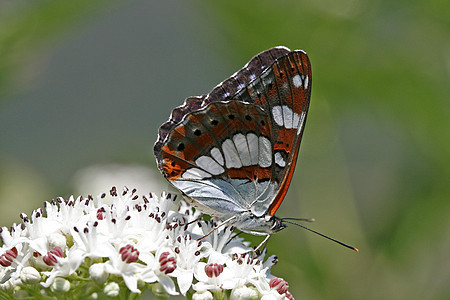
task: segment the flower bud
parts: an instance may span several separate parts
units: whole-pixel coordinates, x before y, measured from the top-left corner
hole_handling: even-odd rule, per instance
[[[230,297],[230,300],[254,300],[259,299],[259,294],[257,290],[245,286],[241,286],[236,288],[232,290]]]
[[[7,293],[12,293],[14,290],[15,286],[11,279],[9,280],[8,280],[4,283],[0,284],[0,291]]]
[[[109,282],[104,288],[103,292],[109,297],[116,297],[119,295],[120,289],[119,285],[115,282]]]
[[[20,276],[21,281],[25,284],[31,284],[38,283],[41,279],[41,277],[40,273],[33,267],[29,266],[22,269]]]
[[[209,291],[204,291],[202,292],[197,292],[193,294],[192,299],[193,300],[213,300],[214,298],[211,292]]]
[[[97,263],[90,266],[89,271],[90,276],[94,282],[100,285],[106,282],[107,279],[109,275],[106,271],[105,268],[104,263]]]
[[[59,233],[53,233],[49,235],[48,240],[48,241],[50,248],[60,247],[61,249],[65,249],[66,247],[66,240],[65,236]]]
[[[63,278],[62,278],[58,277],[60,278],[55,278],[55,279],[51,285],[50,287],[51,291],[55,292],[56,293],[63,293],[68,292],[71,286],[69,281]]]

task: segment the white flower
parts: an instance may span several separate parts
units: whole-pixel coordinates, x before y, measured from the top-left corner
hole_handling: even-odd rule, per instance
[[[280,278],[274,277],[269,280],[265,277],[264,277],[263,273],[258,273],[258,280],[250,280],[256,287],[262,296],[262,299],[283,299],[286,297],[290,299],[293,299],[292,295],[288,291],[289,286],[287,282]]]
[[[108,235],[102,234],[98,232],[97,228],[100,222],[95,220],[94,222],[90,222],[83,228],[74,227],[72,236],[75,243],[73,247],[69,250],[68,255],[69,260],[71,265],[76,270],[86,257],[94,258],[107,257],[111,257],[116,254],[116,250],[112,244],[109,241]]]
[[[29,250],[29,246],[26,244],[22,244],[12,243],[13,245],[16,244],[13,248],[6,244],[4,244],[0,250],[0,267],[1,271],[0,274],[4,274],[2,278],[0,278],[0,283],[6,282],[7,280],[11,282],[15,285],[21,283],[20,276],[23,268],[27,266],[30,259],[32,255]]]
[[[200,262],[195,266],[194,274],[196,278],[199,282],[193,285],[193,289],[200,292],[208,290],[215,292],[223,290],[223,283],[230,280],[233,276],[230,269],[225,267],[223,263],[223,256],[214,253],[209,256],[208,263]]]
[[[192,239],[189,234],[183,237],[178,236],[174,244],[174,251],[176,254],[177,268],[172,276],[176,277],[179,289],[184,296],[191,286],[193,281],[194,269],[195,265],[198,264],[201,259],[207,256],[211,247],[209,243],[203,243],[199,241]]]
[[[47,276],[47,280],[46,281],[41,283],[42,286],[47,287],[48,287],[53,284],[54,280],[58,277],[67,277],[74,273],[75,271],[74,269],[69,262],[68,258],[66,257],[62,257],[58,256],[53,253],[49,253],[48,256],[49,257],[48,261],[53,263],[51,271],[43,271],[42,273]],[[60,251],[55,251],[58,252]]]
[[[174,255],[170,249],[166,248],[162,248],[157,251],[156,257],[142,257],[142,260],[146,263],[146,267],[145,267],[140,275],[140,279],[148,283],[159,282],[169,295],[178,295],[175,285],[169,274],[173,273],[177,268],[177,263]]]
[[[270,270],[277,260],[274,256],[263,262],[264,254],[253,259],[249,243],[235,236],[234,229],[216,220],[208,222],[203,221],[199,212],[182,200],[177,207],[174,195],[165,193],[158,197],[154,194],[140,196],[135,189],[124,188],[121,192],[113,187],[109,192],[100,194],[95,201],[92,196],[75,198],[71,196],[66,200],[61,198],[45,203],[45,210],[37,209],[29,217],[22,213],[22,223],[0,229],[0,236],[3,242],[0,248],[0,290],[6,294],[27,295],[35,293],[36,283],[40,284],[43,294],[70,292],[72,298],[95,299],[101,292],[111,297],[133,293],[139,294],[149,287],[157,297],[193,294],[191,299],[204,299],[223,298],[228,291],[233,299],[252,299],[256,297],[293,299],[287,290],[287,282],[271,275]]]
[[[139,257],[139,251],[131,245],[125,245],[118,250],[115,255],[110,257],[110,260],[107,261],[104,266],[106,271],[111,274],[120,275],[123,279],[128,288],[131,291],[135,293],[142,293],[137,287],[137,282],[138,278],[137,275],[143,268],[142,264],[136,263]]]
[[[252,254],[248,253],[247,254],[235,255],[231,260],[231,258],[227,260],[226,265],[231,271],[234,276],[224,282],[224,286],[230,289],[237,287],[241,287],[246,285],[250,280],[258,277],[258,273],[261,272],[262,266],[260,259],[253,259]]]

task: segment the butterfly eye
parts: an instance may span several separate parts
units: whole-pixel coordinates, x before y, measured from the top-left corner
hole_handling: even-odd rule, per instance
[[[200,130],[198,129],[197,128],[194,132],[194,133],[196,136],[200,136],[202,134]]]
[[[178,151],[182,151],[186,148],[185,147],[184,143],[180,143],[177,148]]]

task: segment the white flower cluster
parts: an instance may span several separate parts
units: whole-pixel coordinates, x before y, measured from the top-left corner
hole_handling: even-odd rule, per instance
[[[108,195],[102,193],[95,202],[93,197],[75,199],[71,196],[67,201],[61,198],[45,203],[45,214],[42,209],[34,210],[30,218],[22,213],[23,224],[14,224],[10,229],[2,226],[0,233],[2,244],[0,251],[0,298],[58,296],[70,291],[72,298],[87,299],[96,299],[100,294],[112,297],[128,298],[131,293],[140,293],[148,287],[159,299],[180,293],[193,299],[276,299],[294,299],[289,292],[287,282],[270,274],[270,268],[278,261],[274,255],[263,262],[263,255],[254,258],[249,243],[238,237],[233,237],[233,228],[202,220],[201,215],[184,201],[180,202],[178,210],[172,210],[176,196],[164,192],[159,198],[153,194],[142,196],[126,188],[120,193],[113,187]]]

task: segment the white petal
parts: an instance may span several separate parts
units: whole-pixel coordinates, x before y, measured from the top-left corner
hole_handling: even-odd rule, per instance
[[[135,274],[122,274],[122,277],[128,289],[134,293],[141,293],[141,292],[137,287],[137,278],[133,275]]]
[[[192,284],[193,278],[193,271],[183,270],[179,270],[179,274],[177,277],[177,282],[180,290],[183,295],[185,296],[187,291],[188,291]]]
[[[161,274],[158,279],[159,283],[163,286],[167,293],[168,293],[171,295],[177,295],[180,293],[176,292],[176,288],[174,283],[172,279],[168,276],[164,274]]]

